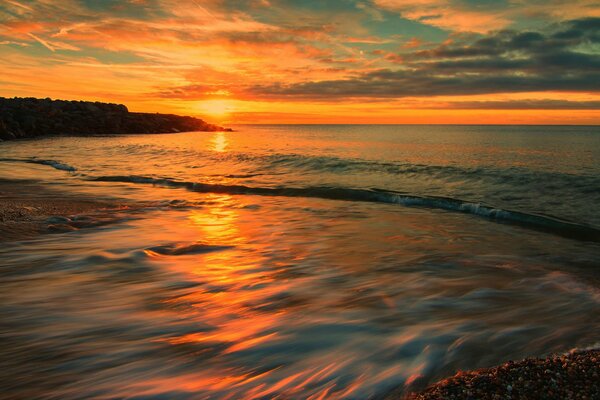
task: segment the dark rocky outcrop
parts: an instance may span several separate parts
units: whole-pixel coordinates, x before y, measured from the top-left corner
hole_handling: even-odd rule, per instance
[[[198,118],[169,114],[128,112],[127,106],[120,104],[80,101],[71,101],[29,98],[0,98],[0,140],[6,140],[35,137],[49,135],[78,135],[123,134],[168,133],[191,131],[231,131],[224,128],[210,124]]]

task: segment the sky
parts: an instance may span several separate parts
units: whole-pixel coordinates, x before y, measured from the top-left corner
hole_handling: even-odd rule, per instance
[[[131,111],[176,113],[201,117],[213,123],[401,123],[496,124],[600,124],[600,2],[594,0],[305,0],[0,0],[0,97],[35,97],[125,103]]]

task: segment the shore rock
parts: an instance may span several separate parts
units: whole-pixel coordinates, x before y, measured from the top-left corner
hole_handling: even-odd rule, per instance
[[[107,134],[140,134],[169,133],[191,131],[230,131],[232,130],[210,124],[198,118],[170,114],[129,112],[126,106],[121,104],[80,101],[71,101],[30,98],[0,98],[0,140],[11,140],[21,138],[28,138],[49,135],[79,135],[83,136]]]

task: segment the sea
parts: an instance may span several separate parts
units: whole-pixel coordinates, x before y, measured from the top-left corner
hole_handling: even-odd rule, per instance
[[[48,138],[0,143],[0,178],[30,181],[56,191],[129,205],[86,215],[65,216],[82,228],[0,245],[0,337],[5,375],[0,390],[11,398],[244,399],[367,399],[396,398],[460,371],[497,365],[508,361],[600,346],[600,126],[321,125],[237,125],[234,132],[191,132],[178,134]]]

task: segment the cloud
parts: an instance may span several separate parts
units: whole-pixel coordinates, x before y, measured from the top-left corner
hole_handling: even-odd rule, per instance
[[[591,17],[600,16],[600,4],[595,0],[576,0],[569,2],[568,6],[561,0],[532,1],[528,0],[375,0],[375,4],[381,8],[397,12],[405,18],[452,31],[485,33],[519,24],[522,20],[545,22],[579,18],[586,16]]]
[[[29,6],[22,3],[18,2],[14,0],[6,0],[6,2],[14,6],[28,11],[32,11],[33,9]]]
[[[459,101],[446,104],[440,108],[449,109],[476,109],[499,110],[600,110],[600,101],[574,101],[550,99],[519,100],[499,101]]]
[[[165,98],[180,99],[191,99],[198,100],[231,97],[232,93],[233,87],[225,85],[207,85],[195,84],[181,87],[177,87],[164,89],[155,93],[151,93],[151,95]]]
[[[23,42],[12,41],[6,40],[2,40],[1,42],[0,40],[0,45],[13,45],[18,46],[25,47],[29,46],[29,43]]]
[[[600,43],[600,17],[575,20],[552,26],[548,31],[500,31],[484,37],[467,35],[462,41],[443,44],[431,49],[397,55],[403,61],[399,69],[381,69],[356,75],[346,79],[319,81],[309,81],[293,84],[278,83],[254,87],[252,91],[265,96],[323,98],[359,97],[372,98],[394,98],[427,96],[556,91],[573,92],[596,92],[600,90],[600,55],[597,50]]]
[[[59,50],[67,50],[76,51],[80,49],[75,46],[71,45],[67,43],[52,41],[45,40],[37,36],[32,33],[27,33],[28,37],[29,36],[38,42],[51,51],[54,52],[58,49]]]
[[[505,15],[504,9],[499,9],[492,4],[488,4],[487,9],[482,10],[460,2],[448,0],[375,0],[375,3],[381,8],[395,11],[401,14],[405,18],[418,21],[424,24],[431,25],[445,29],[456,31],[486,32],[493,29],[500,29],[510,24],[510,20]]]

